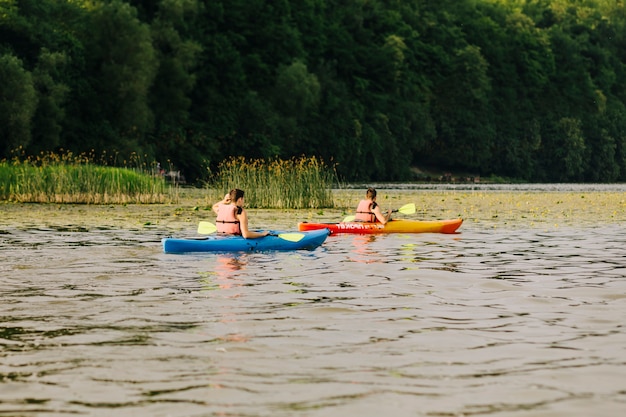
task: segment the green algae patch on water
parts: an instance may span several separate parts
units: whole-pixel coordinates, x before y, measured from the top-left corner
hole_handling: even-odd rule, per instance
[[[626,195],[621,192],[490,191],[406,191],[384,190],[379,192],[379,202],[384,210],[397,208],[408,203],[416,203],[416,213],[411,215],[395,214],[396,218],[427,220],[458,218],[463,218],[464,222],[458,232],[471,228],[485,229],[496,228],[529,228],[590,227],[599,225],[622,224],[626,221]],[[168,230],[196,230],[199,222],[205,220],[214,221],[215,215],[211,210],[212,202],[204,189],[184,189],[178,195],[176,201],[158,204],[44,204],[0,202],[0,208],[3,215],[0,225],[74,225],[79,226],[133,229],[140,228],[154,228]],[[362,192],[353,190],[333,190],[334,207],[326,209],[249,209],[250,227],[254,229],[295,229],[299,221],[324,222],[338,222],[355,209]]]

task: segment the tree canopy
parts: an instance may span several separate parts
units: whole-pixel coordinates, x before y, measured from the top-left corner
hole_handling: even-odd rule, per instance
[[[0,0],[0,158],[9,158],[16,148],[32,154],[43,151],[138,153],[163,163],[170,161],[194,181],[206,177],[206,165],[214,167],[227,157],[274,158],[314,156],[336,165],[337,173],[345,181],[387,181],[411,179],[411,167],[425,166],[536,181],[626,181],[626,16],[623,0],[295,0]]]

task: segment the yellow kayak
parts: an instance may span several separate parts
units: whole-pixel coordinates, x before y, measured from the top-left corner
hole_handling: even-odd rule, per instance
[[[456,231],[461,225],[464,219],[458,218],[459,219],[436,220],[431,221],[413,220],[394,219],[388,222],[384,225],[377,222],[356,222],[320,223],[300,222],[297,228],[301,231],[307,231],[319,229],[329,229],[331,234],[345,233],[362,234],[389,233],[456,233]]]

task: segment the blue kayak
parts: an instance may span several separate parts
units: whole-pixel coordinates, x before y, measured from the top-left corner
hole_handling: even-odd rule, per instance
[[[322,229],[313,231],[301,232],[270,232],[270,235],[260,238],[250,239],[246,239],[241,236],[225,235],[214,235],[202,238],[166,238],[162,239],[163,249],[165,253],[221,252],[278,251],[301,250],[311,250],[316,248],[324,242],[330,233],[329,229]]]

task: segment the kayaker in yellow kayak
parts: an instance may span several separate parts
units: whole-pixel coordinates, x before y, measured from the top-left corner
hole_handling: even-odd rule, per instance
[[[260,238],[268,235],[269,231],[258,232],[249,230],[248,225],[248,218],[247,213],[244,208],[244,191],[239,189],[233,189],[226,195],[223,200],[213,205],[213,210],[217,213],[216,225],[218,233],[225,234],[240,235],[247,239],[250,238]]]
[[[378,221],[382,224],[386,224],[391,219],[392,209],[388,210],[386,215],[383,215],[380,207],[376,201],[377,191],[370,186],[366,191],[365,199],[361,200],[358,205],[356,210],[355,221],[370,222],[374,222]]]

